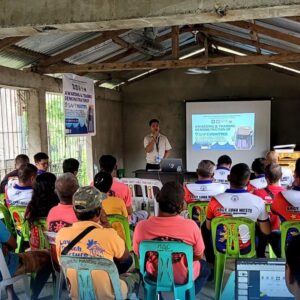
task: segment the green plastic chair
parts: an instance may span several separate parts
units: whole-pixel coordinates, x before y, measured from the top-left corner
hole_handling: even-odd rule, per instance
[[[94,290],[92,277],[91,272],[98,270],[103,270],[107,272],[109,276],[114,292],[116,300],[123,300],[120,284],[119,274],[117,268],[113,262],[107,259],[103,258],[82,257],[66,256],[61,256],[60,262],[66,279],[67,277],[67,269],[75,269],[77,272],[78,288],[78,292],[79,300],[97,300]]]
[[[5,205],[5,193],[0,193],[0,204]]]
[[[17,236],[17,248],[15,252],[20,253],[23,249],[24,251],[23,246],[24,242],[29,242],[30,236],[30,231],[28,222],[24,219],[26,208],[25,206],[10,206],[9,209],[10,214],[13,221]]]
[[[187,299],[194,300],[195,298],[195,289],[193,277],[193,249],[191,245],[176,241],[142,241],[139,246],[140,264],[140,271],[142,275],[144,284],[144,299],[149,300],[156,299],[157,293],[160,292],[174,292],[174,299],[178,299],[182,300],[186,299],[186,293],[188,293],[189,298]],[[186,283],[181,285],[175,284],[174,279],[172,260],[172,253],[184,253],[187,259],[188,273],[188,279]],[[149,251],[158,253],[158,260],[157,281],[152,280],[146,270],[146,256]]]
[[[240,217],[239,218],[229,217],[217,217],[212,220],[212,238],[215,257],[215,299],[218,300],[220,299],[224,272],[227,258],[252,258],[256,256],[255,243],[255,222],[249,219]],[[249,231],[250,237],[250,248],[247,254],[240,254],[239,235],[239,226],[247,226]],[[227,236],[226,241],[226,247],[225,252],[220,252],[217,248],[217,232],[218,226],[222,226],[221,225],[225,226],[226,230],[225,236]]]
[[[194,207],[195,207],[199,208],[200,212],[199,217],[199,221],[201,225],[205,220],[206,218],[207,205],[208,206],[209,201],[197,201],[195,202],[189,203],[187,207],[188,211],[189,218],[192,219],[192,212]]]
[[[270,244],[269,243],[269,248],[268,246],[269,252],[269,258],[277,258],[277,257],[274,252]],[[272,203],[266,202],[265,203],[265,208],[267,213],[270,213],[271,211],[271,207]]]
[[[131,237],[130,233],[130,229],[128,221],[128,219],[121,215],[113,214],[111,215],[107,215],[108,219],[108,221],[112,226],[114,222],[115,223],[120,223],[122,226],[124,230],[125,236],[125,243],[129,251],[131,251],[133,250]]]
[[[281,224],[280,228],[281,232],[281,256],[282,258],[286,258],[286,248],[290,238],[289,235],[295,235],[300,234],[300,222],[299,220],[297,221],[286,221],[282,223]]]
[[[7,207],[4,205],[0,203],[0,218],[4,223],[6,227],[12,235],[15,235],[15,230],[13,222],[9,211]]]

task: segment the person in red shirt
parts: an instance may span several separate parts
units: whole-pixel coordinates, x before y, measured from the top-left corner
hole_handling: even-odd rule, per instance
[[[297,159],[296,166],[294,174],[294,187],[290,190],[283,191],[278,193],[273,202],[271,206],[271,210],[274,214],[279,216],[281,222],[290,221],[300,221],[300,159]],[[270,243],[273,249],[273,250],[277,257],[281,257],[281,247],[280,245],[281,235],[280,231],[273,231],[270,237]]]
[[[139,256],[139,243],[145,240],[175,240],[184,242],[188,244],[192,245],[194,257],[193,269],[196,294],[198,293],[205,283],[210,273],[209,266],[202,258],[204,250],[204,245],[200,231],[196,224],[193,220],[183,218],[180,214],[184,206],[184,192],[182,187],[179,183],[171,182],[167,182],[162,188],[158,196],[157,200],[159,204],[159,212],[158,216],[151,216],[148,220],[144,220],[138,223],[135,229],[133,239],[133,248],[135,253]],[[188,269],[187,269],[185,257],[180,254],[173,254],[173,266],[175,282],[179,284],[186,282]],[[154,251],[148,258],[146,264],[146,268],[151,277],[155,278],[157,275],[157,255]]]
[[[277,194],[285,190],[280,184],[280,180],[282,176],[281,166],[275,163],[271,163],[265,167],[265,177],[267,182],[267,186],[265,188],[261,189],[254,190],[253,194],[258,196],[263,199],[266,204],[271,204],[275,198]],[[258,243],[257,247],[258,255],[263,256],[266,247],[269,241],[269,237],[262,234],[260,234],[258,239]],[[269,214],[271,225],[272,230],[279,230],[280,226],[280,221],[278,216],[270,212]]]
[[[251,173],[249,167],[243,163],[239,163],[232,167],[229,177],[230,189],[225,190],[225,193],[214,196],[208,204],[206,221],[201,228],[205,244],[205,255],[208,262],[213,264],[215,259],[212,243],[211,230],[211,222],[213,218],[222,216],[231,217],[245,217],[257,222],[257,227],[263,234],[268,235],[271,231],[269,219],[268,215],[265,209],[265,205],[262,199],[248,192],[246,189]],[[250,238],[248,229],[240,229],[240,245],[241,253],[246,253],[249,249],[249,242]],[[217,250],[224,252],[226,248],[226,239],[220,237],[224,235],[224,229],[222,225],[218,230],[217,235]]]

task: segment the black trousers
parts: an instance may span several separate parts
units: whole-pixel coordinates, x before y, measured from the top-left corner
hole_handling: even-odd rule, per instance
[[[159,170],[160,168],[160,164],[151,164],[147,163],[146,166],[146,170],[150,170],[148,169],[152,170],[151,169],[155,170]]]

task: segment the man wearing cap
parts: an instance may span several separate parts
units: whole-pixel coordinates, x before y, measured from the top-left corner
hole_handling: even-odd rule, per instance
[[[132,259],[124,242],[118,235],[116,231],[108,224],[105,212],[102,208],[101,202],[106,198],[105,194],[90,186],[79,188],[73,196],[73,208],[79,221],[75,223],[70,227],[62,228],[58,233],[56,239],[56,248],[59,261],[64,248],[81,233],[89,227],[95,227],[85,235],[67,254],[79,257],[102,257],[115,262],[120,275],[120,283],[123,297],[127,299],[127,294],[132,293],[139,280],[139,276],[137,273],[127,274],[123,274],[128,270],[132,263]],[[112,286],[108,274],[104,271],[94,271],[92,276],[97,299],[115,299]],[[78,292],[76,276],[76,270],[68,270],[67,275],[70,285],[70,294],[72,299],[78,299]]]
[[[169,156],[170,151],[172,148],[168,140],[168,138],[160,133],[159,121],[156,119],[151,119],[149,122],[150,132],[151,133],[144,137],[144,146],[146,153],[146,159],[147,163],[146,166],[146,170],[151,169],[160,169],[160,163],[161,159],[166,158]]]

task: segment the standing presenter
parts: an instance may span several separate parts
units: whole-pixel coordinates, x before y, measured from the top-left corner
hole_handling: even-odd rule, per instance
[[[151,133],[144,137],[144,146],[146,153],[146,159],[147,163],[146,166],[146,170],[153,169],[160,169],[160,163],[163,158],[167,158],[169,155],[170,151],[172,148],[168,140],[168,138],[160,133],[159,121],[156,119],[151,119],[149,122],[150,132]]]

